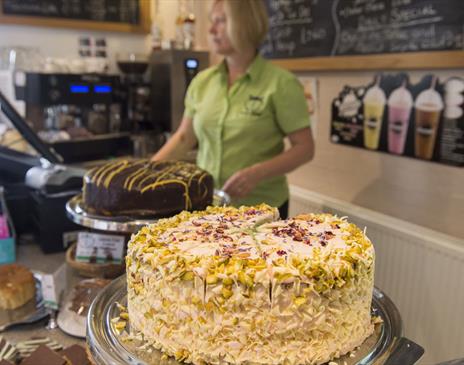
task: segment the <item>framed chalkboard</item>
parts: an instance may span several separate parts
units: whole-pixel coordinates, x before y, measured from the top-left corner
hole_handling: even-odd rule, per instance
[[[148,33],[150,25],[150,1],[144,0],[0,0],[0,24],[13,24],[84,29],[89,30],[118,31],[125,32]]]
[[[270,30],[266,41],[262,48],[263,55],[291,69],[355,69],[402,68],[451,68],[464,66],[464,0],[266,0],[270,22]]]

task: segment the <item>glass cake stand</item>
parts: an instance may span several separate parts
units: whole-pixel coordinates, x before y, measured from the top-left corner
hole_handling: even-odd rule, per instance
[[[66,205],[66,212],[68,217],[75,223],[85,227],[103,231],[130,233],[135,233],[143,227],[156,221],[156,219],[135,219],[128,216],[113,216],[109,217],[90,213],[86,211],[81,194],[79,194],[69,200]],[[213,205],[217,206],[230,205],[230,197],[224,191],[218,190],[214,190],[213,199]]]
[[[163,359],[161,352],[153,349],[149,358],[137,351],[136,345],[123,342],[121,337],[111,324],[111,319],[117,317],[119,313],[116,302],[126,305],[127,301],[126,282],[126,276],[123,275],[112,282],[98,295],[90,307],[87,319],[87,344],[94,361],[98,365],[120,365],[124,364],[135,365],[181,365],[173,358]],[[402,322],[399,312],[391,300],[379,289],[375,288],[373,293],[372,310],[373,314],[381,317],[384,322],[376,325],[375,331],[354,353],[354,358],[347,355],[334,361],[339,364],[356,365],[412,365],[420,358],[424,351],[420,346],[402,336]]]

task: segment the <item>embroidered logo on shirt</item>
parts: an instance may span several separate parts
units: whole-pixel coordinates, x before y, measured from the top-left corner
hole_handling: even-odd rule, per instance
[[[261,116],[263,111],[263,98],[259,96],[249,95],[249,97],[245,104],[245,113],[249,115],[257,116]]]

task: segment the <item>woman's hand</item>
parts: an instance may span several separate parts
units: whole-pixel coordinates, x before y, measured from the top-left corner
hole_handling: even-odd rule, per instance
[[[261,180],[261,178],[258,167],[252,166],[247,168],[240,170],[235,173],[227,180],[222,188],[222,190],[229,194],[233,198],[242,198],[248,195],[256,186]]]
[[[253,190],[259,182],[274,177],[283,175],[313,158],[314,154],[314,143],[311,130],[309,127],[294,132],[288,135],[291,146],[288,150],[280,154],[269,160],[261,162],[247,168],[240,170],[234,174],[227,180],[222,189],[233,198],[243,198]]]

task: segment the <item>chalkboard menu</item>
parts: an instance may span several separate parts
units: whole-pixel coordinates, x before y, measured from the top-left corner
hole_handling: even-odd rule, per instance
[[[419,52],[464,50],[464,0],[266,0],[270,22],[270,32],[261,52],[269,59],[364,55]]]
[[[101,30],[123,31],[136,32],[147,32],[149,28],[149,21],[150,1],[146,0],[0,0],[0,23],[24,24],[31,25],[66,27]]]
[[[139,24],[139,3],[135,0],[34,0],[2,0],[2,7],[3,14],[8,15],[32,16],[86,20],[135,24]]]

